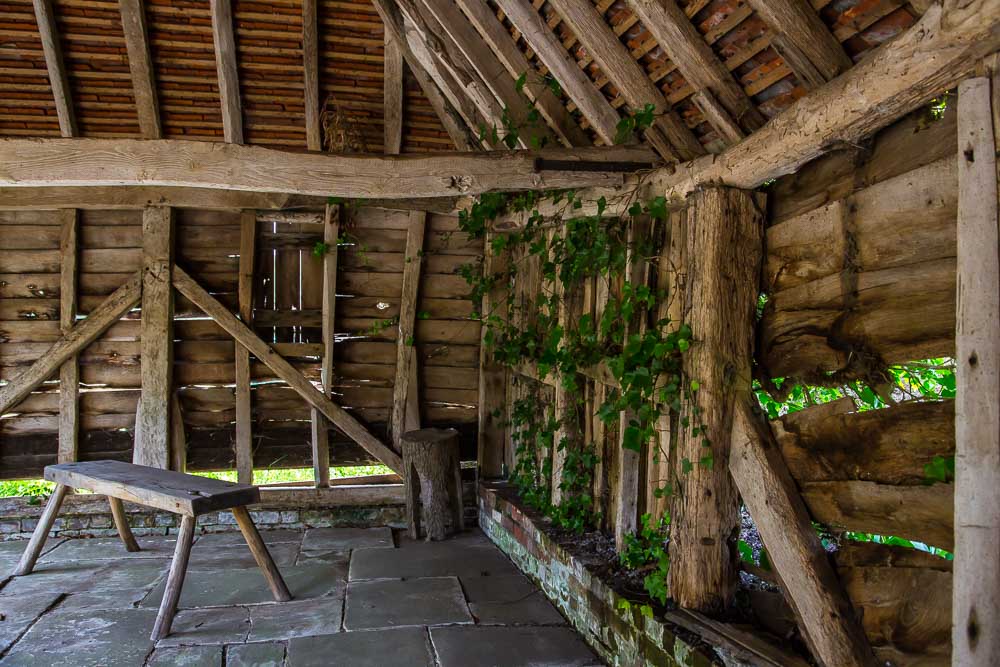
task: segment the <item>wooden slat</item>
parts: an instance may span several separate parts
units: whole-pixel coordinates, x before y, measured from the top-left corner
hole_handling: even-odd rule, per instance
[[[72,207],[83,210],[140,210],[149,205],[160,205],[178,208],[190,208],[214,210],[266,209],[281,209],[291,206],[322,206],[325,197],[295,197],[285,194],[260,192],[230,191],[206,188],[170,188],[139,186],[70,186],[66,187],[43,187],[34,189],[31,197],[25,197],[23,191],[18,188],[0,187],[0,210],[22,210],[55,209]]]
[[[6,167],[0,175],[0,183],[21,188],[58,185],[149,185],[199,187],[371,199],[471,195],[489,191],[620,185],[624,179],[622,173],[592,170],[612,155],[631,164],[623,147],[560,149],[537,151],[504,151],[491,154],[465,153],[422,155],[383,156],[306,153],[196,141],[111,139],[4,139],[0,141],[0,162]],[[648,165],[646,150],[638,150],[636,168]],[[557,161],[560,170],[545,170],[539,160]]]
[[[420,282],[427,217],[426,212],[413,212],[410,216],[406,247],[396,347],[396,367],[393,391],[392,431],[394,448],[401,452],[401,437],[408,429],[408,424],[420,422],[419,414],[411,416],[411,406],[419,405],[411,399],[411,394],[419,390],[419,386],[412,382],[416,373],[415,339],[414,340],[418,293]]]
[[[991,77],[979,77],[963,81],[959,87],[958,134],[959,165],[957,318],[956,325],[956,363],[955,550],[953,608],[953,665],[987,666],[1000,663],[1000,634],[995,630],[1000,622],[1000,259],[998,255],[998,197],[996,152],[1000,144],[1000,77],[995,71]]]
[[[338,259],[338,242],[340,235],[340,223],[342,206],[328,203],[325,213],[325,221],[323,231],[323,239],[328,249],[323,258],[322,299],[321,303],[322,313],[322,338],[323,350],[321,368],[322,389],[325,396],[329,396],[333,385],[334,367],[334,335],[336,331],[336,302]],[[315,408],[311,412],[314,480],[317,487],[330,486],[330,461],[328,432],[329,424],[326,418]]]
[[[51,0],[32,0],[50,83],[54,98],[61,135],[65,137],[73,137],[78,135],[72,96],[70,89],[60,43],[60,37]]]
[[[6,414],[36,387],[47,379],[66,361],[95,340],[133,306],[138,302],[141,296],[141,273],[135,273],[84,320],[76,324],[70,332],[60,337],[47,353],[26,370],[15,377],[7,384],[0,389],[0,414]]]
[[[628,4],[642,23],[652,34],[687,82],[703,97],[699,106],[705,114],[704,104],[710,108],[706,116],[710,123],[729,144],[736,143],[742,136],[733,136],[733,126],[750,133],[765,124],[764,118],[726,67],[715,54],[675,0],[629,0]],[[718,100],[721,106],[717,107],[705,103],[705,99]]]
[[[162,135],[155,76],[149,47],[146,23],[144,0],[119,0],[122,23],[128,55],[128,60],[141,134],[144,139],[159,139]]]
[[[732,449],[728,469],[756,525],[780,580],[783,591],[799,622],[799,627],[806,635],[815,658],[824,667],[859,665],[874,667],[876,663],[867,639],[854,617],[853,610],[830,563],[792,480],[766,426],[751,410],[748,395],[736,401],[731,437]]]
[[[807,89],[814,88],[851,68],[853,63],[839,43],[807,0],[747,0],[757,15],[776,33],[771,42]]]
[[[231,0],[210,0],[213,39],[215,51],[217,73],[220,96],[224,136],[227,143],[243,144],[244,134],[237,59],[238,55],[233,30]]]
[[[487,4],[477,0],[458,0],[458,4],[462,9],[487,45],[515,79],[525,74],[527,75],[523,90],[533,101],[539,112],[546,120],[566,147],[585,146],[591,143],[588,137],[552,90],[545,84],[518,47],[516,42]]]
[[[238,482],[242,484],[253,484],[253,442],[250,358],[248,349],[238,343],[234,343],[235,365],[235,456]],[[256,216],[254,211],[244,211],[241,216],[240,251],[238,283],[238,302],[241,321],[249,326],[253,324],[253,292],[256,233]]]
[[[665,159],[688,160],[706,152],[700,142],[671,108],[663,95],[604,20],[602,16],[589,0],[549,0],[552,5],[598,64],[603,72],[619,91],[633,110],[639,110],[648,104],[653,104],[657,114],[652,126],[645,133],[645,137]]]
[[[319,83],[319,47],[317,13],[317,0],[302,0],[302,35],[304,86],[305,118],[307,144],[308,150],[322,151],[321,106]]]
[[[405,83],[403,49],[387,30],[384,37],[383,104],[384,136],[383,152],[387,154],[397,154],[401,152],[404,110],[404,87]]]
[[[166,207],[149,207],[143,213],[143,277],[141,333],[141,395],[136,418],[135,439],[133,463],[167,470],[170,465],[171,413],[173,354],[173,290],[171,286],[171,276],[173,257],[173,210]]]
[[[508,379],[506,368],[493,359],[493,350],[484,342],[488,329],[485,325],[481,330],[479,367],[478,424],[478,451],[479,473],[481,478],[500,478],[503,471],[506,430],[505,425],[507,408],[505,389]],[[506,320],[506,310],[507,286],[499,281],[483,296],[482,315],[484,319],[495,316]],[[486,277],[501,275],[507,270],[507,253],[495,254],[492,250],[492,234],[488,233],[485,240],[483,272]]]
[[[256,503],[261,497],[256,487],[116,461],[105,460],[46,466],[44,479],[75,488],[81,488],[134,503],[188,516],[196,516],[217,510]]]
[[[554,75],[562,88],[573,101],[601,139],[608,144],[614,144],[620,117],[607,100],[570,56],[539,14],[527,0],[498,0],[497,3],[547,69]]]
[[[61,220],[60,254],[62,259],[60,282],[60,334],[66,336],[76,323],[77,303],[78,216],[77,209],[66,209],[59,212]],[[78,453],[79,423],[79,369],[77,356],[73,355],[70,359],[61,365],[59,381],[59,428],[58,461],[62,463],[76,461]]]
[[[402,467],[400,457],[376,438],[361,424],[342,408],[333,403],[293,366],[279,355],[266,343],[257,336],[179,267],[174,268],[174,284],[177,289],[200,308],[263,363],[273,371],[314,407],[318,409],[343,432],[396,472],[400,472]]]

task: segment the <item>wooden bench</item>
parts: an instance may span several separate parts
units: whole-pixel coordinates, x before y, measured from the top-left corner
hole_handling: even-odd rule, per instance
[[[260,492],[256,487],[116,461],[105,460],[54,465],[44,468],[44,478],[57,484],[13,575],[30,575],[39,556],[65,496],[70,488],[84,489],[107,496],[116,527],[127,551],[139,551],[139,547],[128,525],[122,501],[126,501],[182,515],[182,520],[163,596],[151,636],[156,641],[168,635],[180,596],[193,540],[197,516],[220,510],[230,509],[276,600],[289,601],[291,596],[246,507],[260,501]]]

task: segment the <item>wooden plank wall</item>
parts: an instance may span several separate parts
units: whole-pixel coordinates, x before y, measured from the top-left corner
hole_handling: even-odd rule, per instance
[[[340,258],[334,400],[368,423],[375,433],[384,436],[390,412],[395,361],[395,324],[371,331],[375,323],[398,315],[408,213],[346,207]],[[415,337],[420,362],[421,406],[425,423],[455,425],[470,435],[466,455],[473,459],[477,395],[479,324],[468,319],[472,312],[467,283],[455,272],[481,254],[481,242],[471,242],[458,230],[456,217],[430,216]],[[59,336],[59,216],[57,211],[20,212],[0,211],[0,379],[7,380],[40,357]],[[320,259],[312,254],[314,243],[322,238],[322,226],[258,223],[255,323],[263,338],[286,344],[281,351],[311,378],[318,380],[320,351]],[[234,348],[231,338],[188,301],[176,294],[174,387],[180,398],[189,444],[188,469],[227,469],[234,466]],[[130,458],[140,381],[139,314],[136,310],[81,353],[81,458]],[[85,314],[141,266],[141,211],[80,211],[80,313]],[[236,311],[240,236],[240,212],[176,210],[176,261],[220,300]],[[267,367],[252,361],[255,468],[310,466],[309,407],[287,385],[275,380]],[[53,379],[0,420],[0,479],[38,476],[44,465],[55,462],[58,425],[58,383]],[[334,466],[371,462],[371,456],[333,430],[331,434],[331,461]],[[295,296],[284,311],[275,309],[274,292]]]

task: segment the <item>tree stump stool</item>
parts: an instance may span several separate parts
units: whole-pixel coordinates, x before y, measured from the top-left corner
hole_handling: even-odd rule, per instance
[[[443,540],[446,536],[446,520],[449,496],[453,516],[452,531],[464,530],[459,444],[459,433],[454,429],[428,428],[405,433],[401,438],[408,524],[410,537],[419,540],[421,517],[420,505],[423,504],[426,523],[426,540]]]

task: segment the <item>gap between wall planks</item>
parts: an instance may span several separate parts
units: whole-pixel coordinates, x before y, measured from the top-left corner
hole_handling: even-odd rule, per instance
[[[330,396],[332,386],[336,311],[337,271],[338,266],[341,208],[340,204],[327,204],[324,217],[323,238],[326,249],[322,259],[321,322],[323,347],[321,370],[321,385],[324,396]],[[329,431],[330,424],[320,411],[313,407],[311,411],[312,454],[315,486],[321,488],[329,486],[330,482]]]
[[[417,313],[418,296],[427,218],[426,212],[415,211],[410,213],[405,247],[401,297],[396,345],[396,366],[393,396],[391,424],[394,449],[400,453],[402,436],[405,432],[420,429],[418,372],[414,341],[414,330]]]
[[[952,618],[952,665],[974,667],[1000,664],[1000,502],[1000,258],[998,254],[998,196],[996,152],[1000,142],[1000,76],[995,70],[990,77],[972,78],[960,83],[958,101],[958,184],[956,360],[957,393],[955,407],[955,534]]]
[[[174,239],[173,210],[168,207],[147,207],[142,214],[143,273],[140,342],[141,392],[136,417],[133,463],[164,469],[170,468],[171,408],[173,365],[173,290],[171,284]]]
[[[235,459],[237,471],[237,481],[241,484],[252,484],[253,474],[252,403],[250,361],[249,351],[241,344],[234,342],[235,384]],[[238,306],[241,321],[249,327],[253,327],[253,298],[254,268],[256,248],[256,212],[252,210],[245,210],[241,213],[238,279]]]
[[[60,303],[59,307],[60,333],[64,336],[70,332],[75,324],[78,304],[77,291],[78,238],[79,216],[77,209],[66,209],[59,212],[61,220],[60,251],[61,263],[60,272]],[[60,366],[59,377],[59,425],[57,463],[67,463],[76,461],[78,456],[79,440],[79,366],[78,355],[74,355]]]

